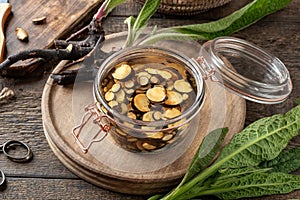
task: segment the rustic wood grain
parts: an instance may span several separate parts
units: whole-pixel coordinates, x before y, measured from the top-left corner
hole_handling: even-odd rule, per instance
[[[6,51],[5,58],[16,54],[24,50],[39,49],[53,48],[53,43],[55,39],[66,37],[78,30],[82,23],[86,23],[91,20],[93,15],[103,0],[93,0],[89,1],[79,0],[71,0],[63,1],[59,0],[45,1],[32,1],[30,0],[21,2],[15,0],[11,0],[12,9],[12,13],[7,21],[7,26],[5,30],[6,36]],[[27,60],[19,61],[11,66],[10,68],[1,72],[1,75],[13,77],[38,76],[43,72],[38,69],[44,67],[39,64],[28,67],[23,67],[33,60],[28,58]],[[24,41],[17,39],[15,32],[16,28],[23,28],[28,34],[28,40]],[[41,17],[46,17],[46,22],[38,26],[31,21]]]
[[[6,80],[6,83],[14,89],[16,93],[16,98],[5,104],[0,104],[0,143],[10,139],[19,139],[28,143],[32,146],[34,153],[34,159],[30,163],[22,164],[13,163],[0,154],[0,169],[4,171],[8,177],[8,186],[5,191],[0,193],[0,199],[117,199],[146,199],[143,197],[136,197],[124,195],[108,191],[92,185],[80,179],[69,171],[56,157],[52,152],[45,138],[42,126],[41,113],[41,96],[47,75],[41,80],[28,80],[24,79],[14,80]],[[262,105],[255,103],[247,102],[247,108],[246,125],[262,117],[269,116],[273,114],[286,112],[287,110],[296,105],[295,100],[300,98],[300,47],[299,33],[300,31],[300,0],[294,0],[288,7],[278,12],[267,17],[246,29],[235,34],[234,35],[248,40],[262,47],[280,58],[286,65],[290,72],[294,85],[294,89],[291,96],[286,102],[276,105]],[[219,18],[219,16],[228,13],[231,7],[226,7],[218,8],[211,11],[188,19],[180,18],[158,14],[150,21],[151,25],[157,24],[162,27],[173,25],[180,25],[192,22],[203,22]],[[141,5],[136,5],[129,1],[128,3],[117,9],[104,21],[104,27],[107,33],[112,33],[127,30],[123,22],[126,16],[133,14],[136,15]],[[288,195],[284,195],[261,198],[262,199],[297,199],[300,195],[300,190]],[[21,8],[23,1],[11,0],[12,4],[17,6],[13,6],[13,12],[17,16],[17,8]],[[231,6],[235,6],[235,3],[241,4],[248,1],[233,0]],[[12,38],[14,37],[13,32],[7,31],[6,35]],[[300,138],[298,137],[293,141],[299,144]],[[300,174],[299,170],[296,174]],[[9,48],[16,48],[12,46]]]
[[[11,55],[23,50],[31,48],[49,48],[53,44],[53,40],[64,36],[71,29],[77,26],[81,20],[88,21],[85,18],[89,16],[91,10],[100,5],[102,1],[96,0],[82,1],[84,0],[63,0],[39,1],[29,0],[20,2],[19,0],[10,0],[13,14],[7,24],[6,32],[7,38],[7,54]],[[22,42],[17,39],[14,32],[17,27],[21,27],[27,31],[29,35],[29,42]],[[33,19],[38,18],[43,16],[47,16],[47,23],[40,25],[34,25],[32,22]]]
[[[92,185],[81,180],[72,179],[54,178],[50,179],[36,178],[23,178],[9,177],[8,180],[7,188],[9,188],[10,192],[0,192],[0,199],[79,199],[98,199],[131,200],[139,200],[144,199],[143,197],[133,196],[129,195],[125,196],[119,193],[111,192]]]

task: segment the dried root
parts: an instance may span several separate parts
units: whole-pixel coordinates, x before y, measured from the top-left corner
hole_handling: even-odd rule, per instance
[[[0,95],[0,102],[9,100],[9,99],[13,98],[15,94],[14,94],[13,90],[10,89],[6,87],[5,87],[1,90]]]
[[[27,42],[28,40],[28,35],[27,31],[22,28],[19,27],[15,29],[15,33],[18,39],[22,41]]]
[[[18,53],[14,55],[10,56],[0,64],[0,71],[1,75],[15,77],[25,76],[32,72],[32,67],[36,68],[40,63],[48,61],[54,61],[69,60],[73,61],[80,60],[84,60],[86,56],[95,50],[97,46],[101,44],[104,40],[104,32],[100,24],[93,20],[90,24],[74,34],[66,40],[58,40],[54,41],[55,49],[36,49],[26,50]],[[74,82],[76,75],[78,71],[71,70],[73,71],[59,73],[53,76],[55,82],[59,82],[63,84],[69,84]],[[28,60],[33,59],[28,63],[20,65],[14,67],[13,71],[18,71],[19,68],[22,73],[10,73],[11,68],[9,67],[17,62],[23,60]],[[80,34],[87,30],[88,30],[88,34],[87,38],[81,41],[69,41]],[[24,29],[19,28],[15,30],[19,39],[25,40],[27,35]],[[46,19],[42,18],[40,19],[35,19],[36,23],[38,23]]]

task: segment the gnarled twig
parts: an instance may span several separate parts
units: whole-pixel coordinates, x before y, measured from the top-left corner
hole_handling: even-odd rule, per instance
[[[32,66],[49,60],[53,61],[54,60],[58,61],[63,60],[77,60],[84,57],[94,49],[96,45],[104,41],[104,32],[100,24],[96,21],[92,21],[90,24],[83,29],[77,32],[70,37],[66,41],[58,40],[54,41],[56,49],[38,49],[26,50],[18,53],[14,55],[10,56],[0,64],[0,69],[1,73],[5,75],[10,66],[19,61],[24,60],[35,58],[24,66],[19,66],[24,70]],[[89,30],[87,38],[81,41],[68,41],[72,38],[82,33],[85,28]]]

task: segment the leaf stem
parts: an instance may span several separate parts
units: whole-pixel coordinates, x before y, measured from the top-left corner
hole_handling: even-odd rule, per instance
[[[210,176],[214,174],[214,172],[215,172],[219,169],[219,165],[215,164],[217,165],[213,165],[205,170],[200,174],[190,181],[183,185],[182,186],[181,188],[178,188],[170,193],[166,197],[162,198],[162,200],[166,200],[175,199],[175,198],[180,196],[189,190],[195,185],[201,183]]]
[[[171,199],[178,197],[189,190],[194,186],[197,184],[199,184],[203,183],[206,179],[214,174],[217,170],[221,168],[222,165],[235,156],[244,150],[257,143],[262,140],[264,140],[269,137],[275,134],[279,131],[282,130],[287,129],[292,126],[297,124],[300,120],[300,117],[299,119],[295,118],[292,122],[288,123],[284,126],[281,127],[261,136],[254,140],[249,142],[242,145],[238,148],[233,151],[228,155],[222,159],[218,160],[211,166],[205,170],[193,179],[187,183],[182,186],[182,187],[177,189],[173,191],[164,198],[163,197],[164,200]],[[287,140],[291,139],[291,135]],[[287,145],[282,145],[284,146],[283,148]]]

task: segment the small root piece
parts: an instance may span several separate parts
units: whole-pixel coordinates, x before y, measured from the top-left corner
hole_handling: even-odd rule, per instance
[[[36,25],[40,25],[46,23],[46,16],[41,17],[37,18],[36,18],[32,20],[32,23]]]
[[[116,69],[114,73],[112,75],[115,79],[120,80],[126,79],[132,72],[132,70],[131,66],[130,66],[127,64],[123,64],[117,68]]]
[[[5,87],[1,90],[0,95],[0,101],[4,100],[8,100],[14,97],[15,94],[14,94],[13,90],[10,89],[6,87]]]
[[[162,102],[166,97],[166,91],[164,87],[158,86],[154,86],[154,87],[147,90],[146,95],[150,101],[155,102]]]
[[[26,41],[28,41],[28,35],[27,31],[22,28],[19,28],[19,27],[15,29],[15,32],[18,39],[25,42]]]
[[[150,103],[146,95],[144,94],[139,94],[135,96],[134,99],[134,105],[139,111],[144,112],[149,112],[150,110],[149,105],[150,107]]]

